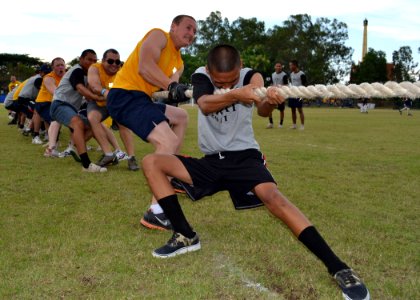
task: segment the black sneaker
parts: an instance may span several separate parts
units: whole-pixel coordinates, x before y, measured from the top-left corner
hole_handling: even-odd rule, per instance
[[[140,221],[141,224],[146,227],[150,229],[165,230],[173,230],[172,225],[170,221],[166,216],[164,213],[154,214],[152,210],[148,209],[145,213],[143,217]]]
[[[102,167],[109,165],[114,165],[118,164],[118,160],[115,154],[108,156],[104,154],[98,161],[96,164]]]
[[[140,168],[139,167],[136,159],[135,156],[133,156],[127,160],[128,162],[128,169],[131,171],[138,171]]]
[[[370,295],[368,290],[364,284],[361,280],[355,273],[352,269],[345,269],[338,272],[334,275],[334,278],[337,282],[342,291],[344,299],[349,300],[370,300]]]
[[[172,178],[170,182],[176,193],[180,193],[185,194],[186,192],[183,184],[181,184],[181,183],[178,179],[174,178]]]
[[[69,152],[69,153],[73,158],[75,161],[80,163],[81,161],[80,157],[78,155],[74,149],[70,149]]]
[[[153,251],[152,254],[155,257],[162,258],[166,258],[171,257],[189,252],[196,251],[202,248],[199,240],[198,233],[192,238],[190,239],[175,231],[173,235],[165,245]]]

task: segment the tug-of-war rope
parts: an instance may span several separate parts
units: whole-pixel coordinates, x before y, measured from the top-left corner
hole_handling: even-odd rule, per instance
[[[407,81],[399,83],[393,81],[389,81],[384,84],[378,83],[363,83],[359,85],[354,84],[346,85],[340,83],[332,85],[319,85],[321,84],[306,86],[276,86],[268,87],[270,89],[274,88],[278,94],[286,98],[293,98],[316,99],[322,98],[333,99],[343,99],[350,98],[354,99],[367,98],[392,98],[396,97],[416,99],[420,97],[420,81],[412,83]],[[255,93],[261,98],[265,98],[267,91],[266,87],[256,88]],[[155,92],[152,97],[156,99],[162,98],[164,99],[168,98],[168,94],[167,90],[162,92]],[[214,94],[222,94],[228,92],[230,89],[216,89]],[[192,90],[188,90],[184,93],[188,98],[192,98]]]

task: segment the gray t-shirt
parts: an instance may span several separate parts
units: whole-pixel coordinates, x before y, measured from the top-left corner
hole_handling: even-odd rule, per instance
[[[68,70],[63,77],[54,93],[53,100],[59,100],[71,104],[77,110],[79,110],[83,102],[83,96],[77,91],[76,86],[77,84],[81,83],[86,86],[87,78],[84,74],[82,67],[78,64]]]
[[[279,73],[274,72],[273,74],[272,72],[272,84],[275,85],[287,85],[288,83],[287,78],[287,74],[283,71]]]
[[[238,102],[236,102],[220,111],[205,115],[198,109],[198,143],[201,151],[207,155],[214,154],[225,151],[238,151],[248,149],[260,149],[258,144],[255,139],[252,124],[253,104],[248,105]],[[240,70],[240,78],[238,82],[233,88],[238,88],[243,86],[245,77],[248,72],[253,71],[249,68],[245,68]],[[195,73],[200,73],[206,75],[210,83],[211,81],[204,67],[200,67]]]
[[[304,78],[305,74],[303,71],[296,72],[298,73],[291,72],[290,77],[292,87],[293,86],[300,86],[305,85],[302,81],[302,75]]]
[[[28,99],[35,100],[39,92],[39,88],[35,85],[35,82],[37,79],[42,80],[42,79],[41,75],[37,74],[28,79],[25,85],[22,89],[19,94],[19,97]]]

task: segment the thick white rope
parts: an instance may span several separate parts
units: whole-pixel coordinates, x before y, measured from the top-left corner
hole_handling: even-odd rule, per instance
[[[346,85],[340,83],[333,85],[311,85],[306,87],[302,86],[279,86],[267,87],[271,89],[275,87],[277,94],[286,98],[295,98],[314,99],[318,98],[341,99],[350,98],[354,99],[365,98],[382,98],[405,97],[413,99],[420,98],[420,81],[412,83],[407,81],[399,83],[393,81],[389,81],[384,84],[378,83],[363,83],[359,85],[354,84]],[[267,89],[268,88],[263,87],[255,89],[255,93],[261,98],[266,97]],[[153,93],[153,98],[158,99],[160,98],[165,99],[169,96],[167,91]],[[216,89],[214,94],[222,94],[228,92],[230,89]],[[184,93],[188,98],[192,98],[192,90],[188,90]]]

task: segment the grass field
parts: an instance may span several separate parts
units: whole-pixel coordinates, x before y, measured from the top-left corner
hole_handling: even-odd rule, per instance
[[[315,299],[341,299],[341,293],[320,262],[298,242],[282,223],[270,215],[265,208],[242,211],[235,211],[227,193],[220,193],[195,203],[180,195],[180,201],[194,229],[200,234],[202,250],[167,260],[152,258],[151,251],[168,240],[170,233],[147,230],[139,225],[140,217],[148,207],[151,196],[142,173],[128,171],[126,162],[109,168],[106,174],[85,174],[72,158],[48,159],[42,156],[44,148],[31,144],[29,137],[22,136],[14,126],[8,126],[7,112],[1,107],[0,112],[0,275],[0,299]],[[307,108],[305,131],[282,129],[265,129],[266,119],[254,117],[255,134],[268,160],[268,166],[278,182],[280,190],[308,216],[339,256],[359,273],[369,288],[373,299],[420,299],[420,112],[415,111],[413,117],[401,116],[394,110],[372,110],[366,115],[355,109]],[[196,121],[196,108],[185,106],[190,115],[190,124],[183,150],[187,154],[198,156]],[[152,151],[152,147],[136,138],[136,151],[138,159]],[[68,131],[63,129],[61,151],[68,140]],[[285,128],[290,126],[290,111],[286,110]],[[99,158],[100,152],[91,151],[91,160]],[[277,110],[273,118],[278,121]]]

